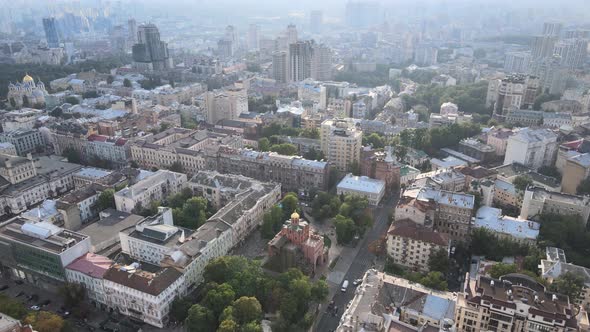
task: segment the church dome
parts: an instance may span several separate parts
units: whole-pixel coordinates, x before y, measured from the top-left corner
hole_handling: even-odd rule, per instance
[[[300,217],[300,215],[296,212],[295,212],[291,215],[291,219],[299,219]]]
[[[23,79],[23,83],[32,82],[34,82],[34,79],[30,76],[27,74]]]

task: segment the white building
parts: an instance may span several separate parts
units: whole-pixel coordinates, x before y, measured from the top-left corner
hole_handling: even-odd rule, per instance
[[[500,209],[487,206],[481,206],[477,212],[474,224],[474,228],[484,228],[492,232],[497,236],[501,238],[506,238],[523,243],[523,244],[534,245],[539,234],[540,224],[536,222],[524,219],[516,218],[502,215],[502,210]]]
[[[98,308],[104,309],[107,302],[105,290],[104,289],[103,276],[113,263],[114,262],[107,257],[90,253],[87,254],[77,259],[66,267],[66,280],[70,283],[75,283],[84,285],[85,290],[89,300],[93,304]]]
[[[131,186],[123,189],[115,193],[115,203],[117,211],[130,212],[137,208],[148,208],[152,201],[162,200],[168,196],[178,193],[186,186],[187,178],[186,174],[174,172],[167,170],[158,170],[153,174]]]
[[[518,163],[536,170],[543,166],[552,166],[555,160],[557,152],[557,135],[548,129],[535,129],[524,128],[508,139],[504,164]]]
[[[364,176],[355,176],[350,173],[343,178],[337,186],[337,194],[340,195],[345,194],[358,195],[367,198],[370,205],[378,205],[385,193],[385,181],[374,179]]]

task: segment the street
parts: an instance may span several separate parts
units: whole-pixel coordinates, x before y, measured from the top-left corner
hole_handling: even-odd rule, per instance
[[[388,216],[394,210],[400,194],[396,192],[382,203],[380,207],[376,207],[374,211],[374,224],[372,228],[368,230],[355,249],[348,251],[343,251],[342,256],[328,277],[328,281],[333,297],[326,302],[334,301],[334,305],[338,307],[338,311],[335,317],[331,312],[327,312],[327,304],[322,305],[322,311],[314,330],[323,332],[334,331],[339,324],[339,320],[347,305],[352,299],[355,293],[355,288],[352,284],[355,279],[362,278],[367,270],[373,266],[376,260],[376,256],[369,251],[369,244],[383,236],[387,231],[389,224]],[[341,292],[340,288],[344,280],[349,280],[349,285],[346,292]],[[351,261],[347,254],[354,258]]]

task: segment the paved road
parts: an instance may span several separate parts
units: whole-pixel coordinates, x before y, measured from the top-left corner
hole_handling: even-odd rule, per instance
[[[336,290],[332,299],[338,308],[338,312],[335,318],[331,313],[326,312],[327,305],[322,306],[323,311],[315,328],[315,331],[324,332],[334,331],[339,324],[340,317],[346,308],[346,305],[351,301],[354,296],[354,290],[353,281],[364,276],[365,272],[373,266],[376,256],[369,251],[368,247],[371,242],[378,239],[386,233],[389,225],[388,216],[394,210],[399,194],[395,192],[394,197],[388,198],[382,206],[375,209],[374,218],[374,225],[365,235],[358,245],[358,250],[352,262],[344,274],[344,277],[339,279],[350,281],[347,292],[340,292],[341,280]],[[341,260],[347,258],[341,256]]]

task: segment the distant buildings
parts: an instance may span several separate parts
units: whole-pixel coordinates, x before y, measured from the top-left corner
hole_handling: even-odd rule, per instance
[[[299,82],[311,77],[311,66],[313,50],[313,43],[309,41],[299,41],[289,45],[289,50],[288,54],[289,58],[289,77],[291,81]]]
[[[450,239],[446,234],[438,233],[429,228],[406,219],[404,220],[395,221],[390,227],[387,233],[387,254],[393,259],[394,263],[407,267],[413,270],[417,270],[425,272],[429,270],[429,262],[430,256],[439,251],[444,251],[448,254],[450,250]]]
[[[272,54],[272,78],[279,83],[286,83],[290,81],[289,61],[288,52],[284,51],[277,51]]]
[[[226,119],[230,120],[234,120],[238,119],[240,114],[244,113],[248,113],[248,99],[246,89],[234,88],[210,91],[205,93],[205,104],[207,123],[215,124],[220,120]]]
[[[417,65],[422,66],[426,66],[424,67],[431,66],[437,64],[438,50],[436,47],[430,45],[424,44],[419,44],[414,50],[414,61]]]
[[[139,26],[138,33],[137,43],[132,46],[132,53],[134,64],[138,69],[147,71],[168,69],[172,67],[172,60],[169,56],[168,47],[166,43],[160,40],[160,33],[157,27],[153,24],[144,24]]]
[[[532,76],[518,75],[514,74],[506,77],[502,79],[490,80],[488,85],[488,89],[486,101],[486,106],[493,106],[493,112],[495,116],[503,116],[511,109],[526,109],[532,106],[537,95],[540,84],[539,78]]]
[[[31,76],[27,75],[23,78],[22,83],[9,83],[7,97],[9,104],[12,108],[31,107],[39,107],[45,105],[45,99],[48,94],[43,82],[39,80],[37,84]]]
[[[374,206],[378,205],[385,194],[385,181],[374,179],[364,176],[355,176],[349,173],[341,180],[337,186],[337,195],[355,195],[363,197],[367,199],[369,204]]]
[[[323,21],[323,12],[319,10],[313,10],[310,12],[309,19],[310,31],[315,34],[317,34],[321,33]]]
[[[519,163],[535,170],[543,166],[549,166],[553,165],[556,158],[557,150],[557,135],[547,129],[533,129],[525,128],[520,130],[514,135],[510,136],[508,140],[504,164]]]
[[[53,48],[58,48],[60,45],[60,38],[57,23],[55,17],[47,17],[43,19],[43,26],[45,33],[47,43],[48,47]]]

